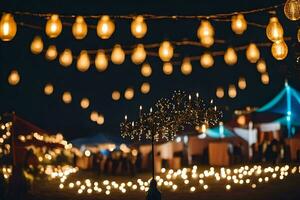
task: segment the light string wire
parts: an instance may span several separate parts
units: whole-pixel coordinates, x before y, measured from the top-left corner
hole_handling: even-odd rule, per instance
[[[144,13],[146,14],[139,14],[141,15],[146,19],[160,20],[161,19],[169,19],[173,20],[182,19],[218,19],[227,18],[233,16],[237,14],[242,14],[246,15],[256,13],[271,11],[275,10],[281,7],[283,7],[284,3],[280,3],[282,4],[279,4],[267,7],[249,10],[240,11],[236,11],[227,13],[220,13],[209,15],[158,15],[150,14]],[[37,13],[25,11],[3,11],[1,12],[13,13],[14,15],[25,16],[30,16],[44,18],[49,18],[53,13]],[[131,15],[109,15],[111,18],[116,19],[121,19],[130,20],[135,19],[136,15],[129,14]],[[100,15],[80,15],[86,18],[97,19],[102,17],[104,15],[102,14]],[[60,14],[58,15],[62,18],[77,18],[75,17],[79,15],[71,14],[70,15],[64,14]]]

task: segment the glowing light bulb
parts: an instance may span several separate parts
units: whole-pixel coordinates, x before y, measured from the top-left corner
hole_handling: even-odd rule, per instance
[[[143,44],[138,44],[134,49],[132,55],[131,54],[131,59],[134,64],[140,64],[144,62],[146,58],[147,55],[145,50]]]
[[[34,54],[38,54],[42,52],[44,44],[43,46],[43,43],[42,38],[39,36],[35,36],[32,42],[31,41],[31,45],[30,48],[32,53]]]
[[[107,56],[106,56],[104,51],[103,50],[99,50],[99,52],[98,50],[95,58],[95,66],[97,70],[101,72],[105,71],[108,67],[108,61]]]
[[[96,122],[98,118],[98,113],[96,111],[92,111],[90,115],[90,117],[91,121]]]
[[[137,38],[143,38],[147,32],[147,25],[144,20],[143,16],[140,15],[138,16],[132,21],[131,26],[131,31],[132,35],[136,37]]]
[[[200,62],[201,66],[205,68],[209,68],[213,66],[214,65],[214,61],[213,56],[209,53],[205,53],[201,55]]]
[[[266,34],[269,40],[273,41],[274,42],[280,40],[282,40],[283,39],[284,31],[277,17],[271,17],[268,25],[267,26],[266,30]]]
[[[277,41],[272,44],[271,51],[274,58],[278,60],[282,60],[286,58],[288,54],[288,47],[285,42],[284,40],[281,40]]]
[[[237,62],[238,58],[236,53],[234,49],[230,47],[230,48],[227,49],[224,55],[224,60],[227,65],[235,65]]]
[[[150,91],[151,87],[149,83],[146,82],[142,84],[140,89],[143,94],[148,94]]]
[[[57,50],[55,46],[54,45],[50,45],[46,51],[46,52],[45,56],[47,60],[51,61],[55,59],[56,59],[57,55]]]
[[[239,35],[243,34],[247,29],[247,21],[245,19],[243,14],[239,14],[232,16],[232,18],[231,27],[233,32]]]
[[[287,0],[284,6],[284,11],[285,15],[289,20],[296,21],[300,19],[300,1],[298,0]]]
[[[44,89],[44,93],[47,95],[51,95],[53,93],[54,89],[53,85],[49,83],[45,85]]]
[[[192,65],[189,58],[184,58],[181,66],[181,70],[182,74],[187,75],[188,75],[192,73]]]
[[[118,65],[122,64],[125,60],[125,53],[122,48],[121,45],[117,45],[119,44],[115,45],[112,51],[111,57],[111,61],[115,64]]]
[[[209,37],[213,37],[214,35],[214,29],[210,22],[207,20],[202,20],[200,25],[197,31],[197,35],[200,40],[201,40],[201,38]]]
[[[169,75],[171,75],[173,72],[173,65],[171,63],[167,62],[163,64],[163,70],[164,74]]]
[[[114,101],[118,101],[119,100],[121,95],[119,91],[113,91],[112,94],[112,98]]]
[[[80,54],[77,61],[77,66],[76,64],[77,69],[81,72],[85,72],[89,69],[90,65],[90,59],[87,51],[86,50],[82,50],[80,53]]]
[[[9,75],[8,78],[8,82],[9,84],[14,86],[18,84],[20,81],[20,76],[17,70],[12,70]]]
[[[73,60],[73,58],[72,53],[70,49],[65,49],[61,54],[59,58],[59,61],[62,66],[67,67],[71,65]]]
[[[72,96],[70,92],[67,91],[63,93],[62,99],[64,103],[68,104],[72,102]]]
[[[228,95],[230,98],[235,98],[237,94],[236,88],[235,85],[231,84],[230,86],[229,84]]]
[[[105,15],[101,17],[102,18],[98,21],[97,28],[97,35],[102,39],[109,39],[114,32],[115,30],[115,26],[113,22],[108,15]]]
[[[246,89],[247,85],[246,80],[244,77],[240,77],[238,83],[238,87],[242,90]]]
[[[269,84],[269,80],[270,82],[268,73],[264,73],[261,75],[261,79],[262,83],[266,85]]]
[[[83,109],[87,109],[89,107],[90,103],[89,99],[87,98],[82,98],[81,102],[80,103],[80,104]]]
[[[99,114],[96,122],[97,122],[98,125],[103,125],[105,120],[103,115],[101,114]]]
[[[141,72],[142,76],[147,77],[151,76],[152,72],[152,68],[151,68],[150,64],[146,63],[144,63],[141,68]]]
[[[161,43],[159,49],[159,56],[162,61],[167,62],[171,60],[173,56],[174,51],[173,47],[169,41],[165,41]]]
[[[224,89],[222,87],[218,87],[216,90],[216,96],[219,98],[223,98],[224,96]]]
[[[246,50],[246,56],[249,62],[251,63],[255,63],[259,60],[260,56],[260,52],[256,45],[257,44],[251,43],[250,43]]]
[[[134,96],[134,89],[132,88],[127,88],[125,91],[124,95],[125,99],[130,100],[132,100]]]
[[[62,30],[62,24],[60,19],[58,15],[56,14],[52,14],[54,15],[51,15],[50,19],[47,20],[49,21],[47,21],[45,30],[46,34],[49,38],[55,38],[59,36]]]
[[[211,47],[214,43],[214,38],[210,36],[204,36],[206,37],[202,37],[200,40],[201,45],[207,48]]]
[[[72,26],[72,32],[74,37],[79,40],[80,39],[82,39],[86,37],[88,30],[87,24],[86,23],[83,17],[81,16],[77,16],[73,25]]]
[[[266,63],[264,59],[259,59],[259,61],[257,63],[257,71],[261,73],[265,73],[267,70],[267,68]]]
[[[3,41],[11,41],[15,36],[17,32],[17,26],[13,16],[9,13],[3,13],[3,14],[0,21],[0,39]]]

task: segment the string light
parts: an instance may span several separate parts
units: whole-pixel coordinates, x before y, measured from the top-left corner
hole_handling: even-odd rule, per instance
[[[97,35],[102,39],[109,39],[114,32],[115,30],[115,26],[113,22],[108,15],[105,15],[101,17],[102,18],[98,21],[97,28]]]
[[[268,70],[267,69],[266,63],[264,59],[260,58],[257,63],[257,71],[260,73],[264,73]]]
[[[147,77],[151,76],[152,72],[152,69],[149,63],[144,63],[141,67],[141,72],[142,76]]]
[[[230,65],[235,65],[237,62],[238,58],[234,49],[230,47],[226,50],[226,51],[224,55],[224,60],[226,64],[232,66]]]
[[[200,62],[201,66],[205,68],[209,68],[213,66],[214,65],[214,61],[213,56],[209,53],[205,53],[201,55]]]
[[[41,37],[39,36],[35,36],[32,42],[31,41],[31,45],[30,48],[32,53],[35,54],[40,54],[42,52],[43,48],[43,42]]]
[[[112,94],[112,98],[114,101],[118,101],[119,100],[121,95],[119,91],[113,91]]]
[[[45,30],[46,34],[49,38],[57,38],[60,34],[62,30],[62,25],[61,21],[59,17],[60,16],[56,14],[52,14],[54,15],[51,15],[50,19],[47,20],[49,21],[47,21]]]
[[[148,94],[150,91],[151,87],[149,83],[146,82],[142,84],[140,89],[143,94]]]
[[[281,40],[283,39],[284,31],[277,17],[271,17],[268,25],[267,26],[266,30],[266,34],[269,40],[273,41],[271,42],[277,42],[275,41]]]
[[[104,116],[102,115],[104,114],[98,114],[98,116],[97,121],[96,121],[98,125],[103,125],[105,120]]]
[[[271,48],[271,52],[274,58],[278,60],[282,60],[286,58],[288,54],[288,47],[284,40],[281,40],[277,41],[273,43]]]
[[[204,36],[206,37],[202,37],[200,40],[201,45],[207,48],[211,47],[214,43],[214,38],[210,36]]]
[[[8,13],[3,13],[1,18],[0,25],[0,38],[1,40],[6,42],[7,41],[11,41],[15,36],[17,31],[17,27],[16,23],[12,14]]]
[[[245,19],[243,14],[238,14],[233,16],[232,15],[231,23],[231,27],[233,32],[239,35],[242,35],[247,29],[247,21]]]
[[[56,46],[52,45],[50,45],[46,51],[45,56],[46,59],[50,61],[54,60],[55,58],[56,60],[57,55],[57,51]]]
[[[108,67],[108,61],[107,56],[106,56],[104,51],[102,50],[98,50],[95,58],[95,66],[97,70],[101,72],[105,71]]]
[[[73,61],[73,58],[72,53],[70,49],[65,49],[61,54],[59,58],[59,61],[62,66],[67,67],[71,65]]]
[[[87,34],[88,30],[87,24],[86,23],[83,17],[81,16],[77,16],[73,25],[72,26],[72,32],[74,37],[79,40],[85,38]]]
[[[284,12],[286,17],[290,20],[295,21],[300,19],[300,4],[299,0],[287,0],[284,6]]]
[[[14,86],[18,84],[20,81],[20,76],[17,70],[12,70],[9,75],[8,78],[8,82],[9,84]]]
[[[134,49],[132,55],[131,54],[131,59],[134,64],[140,64],[144,62],[146,58],[147,55],[143,44],[138,44]]]
[[[246,80],[244,77],[240,77],[238,83],[238,87],[242,90],[246,89],[247,85]]]
[[[173,56],[174,52],[174,50],[172,45],[169,41],[165,41],[161,43],[159,49],[159,56],[162,61],[167,62],[171,60]]]
[[[76,64],[77,69],[81,72],[85,72],[89,69],[90,65],[90,61],[88,53],[86,50],[82,50],[80,53],[79,57],[77,61],[77,66]]]
[[[72,101],[72,96],[70,92],[68,91],[67,91],[63,93],[62,98],[63,102],[67,104],[70,104]]]
[[[98,113],[96,111],[92,111],[90,115],[90,117],[91,121],[96,122],[98,118]]]
[[[125,60],[125,54],[121,46],[122,45],[116,44],[113,49],[112,52],[111,56],[111,60],[114,64],[118,65],[122,64]]]
[[[52,84],[48,83],[49,84],[46,84],[44,88],[44,92],[46,95],[50,95],[54,92],[54,88]]]
[[[197,35],[200,40],[202,39],[200,38],[210,37],[214,37],[214,29],[210,22],[207,20],[202,20],[199,27],[197,31]]]
[[[89,107],[90,103],[89,99],[87,98],[82,98],[81,102],[80,103],[80,104],[83,109],[87,109]]]
[[[299,44],[300,42],[300,28],[298,28],[297,36],[298,40]]]
[[[165,62],[163,65],[163,71],[165,75],[171,75],[173,72],[173,67],[172,63],[168,62]]]
[[[188,75],[192,73],[192,65],[189,58],[184,58],[181,66],[181,70],[182,74],[187,75]]]
[[[251,43],[250,43],[246,50],[246,56],[249,62],[251,63],[255,63],[259,60],[260,56],[260,52],[256,45],[257,44]]]
[[[228,96],[231,98],[235,98],[237,94],[236,88],[235,85],[231,84],[229,86],[228,92]]]
[[[216,96],[219,98],[223,98],[224,96],[224,89],[222,87],[218,87],[216,90]]]
[[[132,88],[127,88],[125,91],[124,95],[125,99],[130,100],[132,100],[134,96],[134,89]]]
[[[264,73],[261,75],[261,79],[262,83],[266,85],[269,84],[269,80],[270,82],[268,73]]]
[[[144,37],[147,32],[147,25],[144,21],[144,20],[143,16],[140,15],[138,16],[132,21],[131,26],[131,31],[132,35],[139,39]]]

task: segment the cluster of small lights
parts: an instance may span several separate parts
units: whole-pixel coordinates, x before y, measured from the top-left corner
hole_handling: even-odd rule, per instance
[[[197,92],[195,95],[189,95],[185,92],[179,91],[175,91],[170,98],[163,98],[157,101],[154,105],[149,112],[143,112],[142,106],[140,106],[139,113],[139,118],[135,121],[129,121],[126,115],[124,121],[120,124],[122,137],[128,137],[132,139],[138,138],[140,141],[143,135],[144,135],[146,139],[152,139],[152,133],[154,133],[154,140],[157,141],[160,139],[169,140],[173,140],[178,132],[182,130],[187,126],[195,127],[204,125],[207,127],[217,125],[219,121],[222,116],[222,112],[217,109],[212,100],[207,103],[201,98]]]
[[[10,144],[9,139],[11,138],[11,134],[10,129],[11,131],[12,122],[9,122],[5,123],[1,123],[0,126],[0,155],[3,154],[7,155],[8,153],[9,155],[11,147]]]
[[[168,190],[173,192],[180,191],[187,191],[192,193],[199,191],[206,191],[213,187],[213,184],[216,183],[224,185],[224,190],[229,191],[236,187],[244,185],[253,189],[257,188],[261,184],[266,184],[273,181],[282,180],[293,174],[300,173],[300,166],[291,166],[287,165],[283,166],[263,167],[259,165],[255,165],[251,167],[246,165],[241,167],[232,169],[230,168],[216,168],[212,167],[204,170],[199,170],[197,166],[193,166],[192,168],[186,168],[175,170],[162,168],[160,176],[155,177],[159,189]],[[62,178],[60,181],[59,188],[64,189],[75,190],[79,194],[103,193],[106,195],[110,195],[116,192],[124,193],[136,191],[147,192],[149,189],[150,179],[146,180],[138,179],[134,181],[122,182],[118,182],[113,180],[95,181],[88,179],[82,181],[76,180],[73,182],[66,182],[66,178]]]
[[[11,176],[12,172],[12,167],[10,166],[5,166],[0,169],[1,173],[4,177],[6,179],[7,179]]]

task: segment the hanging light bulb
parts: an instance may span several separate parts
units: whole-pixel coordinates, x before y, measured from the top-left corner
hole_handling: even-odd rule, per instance
[[[35,36],[32,42],[31,41],[31,45],[30,48],[32,53],[34,54],[38,54],[42,52],[43,48],[43,42],[40,36]]]
[[[163,64],[163,70],[164,74],[169,75],[171,75],[173,72],[173,67],[172,63],[168,62],[167,62]]]
[[[90,65],[90,61],[88,53],[86,50],[82,50],[80,53],[79,57],[77,61],[77,65],[76,66],[78,70],[82,72],[86,72],[89,69]]]
[[[226,64],[231,66],[236,64],[238,59],[237,55],[234,49],[230,47],[226,50],[226,51],[224,55],[224,60]]]
[[[119,91],[113,91],[112,94],[112,98],[114,101],[118,101],[120,99],[121,95]]]
[[[131,54],[131,59],[134,64],[140,64],[144,62],[146,58],[147,55],[143,44],[138,44],[134,49],[132,55]]]
[[[200,40],[202,39],[200,38],[210,37],[214,37],[214,29],[210,22],[207,20],[202,20],[200,25],[197,31],[197,35]]]
[[[200,40],[201,45],[207,48],[211,47],[214,43],[214,38],[210,36],[204,36],[206,37],[202,37]]]
[[[165,41],[161,43],[159,49],[159,56],[162,61],[167,62],[171,60],[173,56],[174,51],[173,47],[169,41]]]
[[[87,109],[89,107],[90,103],[89,99],[87,98],[82,98],[81,102],[80,103],[80,104],[83,109]]]
[[[96,121],[98,125],[103,125],[105,120],[104,116],[101,114],[99,114],[97,120]]]
[[[116,44],[113,49],[112,52],[111,56],[111,60],[114,64],[119,65],[123,63],[125,59],[125,54],[121,46],[121,45]]]
[[[47,21],[45,30],[46,34],[49,38],[54,38],[58,37],[62,30],[62,24],[60,19],[58,15],[56,14],[52,14],[54,15],[51,15],[50,19],[47,20],[49,21]]]
[[[230,86],[229,84],[228,95],[230,98],[235,98],[237,94],[236,88],[235,85],[231,84]]]
[[[300,42],[300,28],[298,28],[297,37],[299,44]]]
[[[73,60],[73,58],[72,53],[70,49],[65,49],[61,54],[59,58],[59,61],[62,66],[67,67],[71,65]]]
[[[143,38],[147,32],[147,25],[144,21],[144,20],[143,16],[140,15],[138,16],[132,21],[131,26],[131,31],[132,35],[136,37],[137,38]]]
[[[143,94],[148,94],[150,91],[151,87],[149,83],[146,82],[142,84],[140,89]]]
[[[52,84],[48,83],[49,84],[46,84],[44,88],[44,92],[46,95],[50,95],[54,92],[54,88]]]
[[[281,40],[277,41],[272,44],[271,51],[274,58],[278,60],[282,60],[286,58],[288,54],[288,47],[285,42],[284,40]]]
[[[247,85],[246,80],[244,77],[240,77],[238,81],[238,87],[242,90],[246,89]]]
[[[269,80],[270,82],[268,73],[264,73],[261,75],[261,79],[262,83],[266,85],[269,84]]]
[[[243,34],[247,29],[247,21],[245,19],[243,14],[239,14],[232,16],[232,18],[231,27],[233,32],[239,35]]]
[[[289,20],[295,21],[300,19],[300,0],[287,0],[284,6],[284,12],[286,16]]]
[[[187,75],[191,74],[192,72],[192,66],[189,58],[184,58],[181,66],[181,70],[182,74]]]
[[[257,63],[257,71],[261,73],[265,73],[267,70],[267,68],[265,60],[261,58],[261,60],[260,58],[258,62]]]
[[[259,60],[260,56],[260,52],[256,45],[257,44],[251,43],[250,43],[246,50],[246,56],[249,62],[251,63],[255,63]]]
[[[72,96],[70,92],[67,91],[63,93],[62,99],[64,103],[68,104],[72,102]]]
[[[107,56],[106,56],[104,51],[102,50],[98,50],[95,58],[95,65],[97,70],[101,72],[105,71],[107,69],[108,65],[108,61]]]
[[[17,30],[17,26],[13,16],[11,14],[7,13],[3,13],[2,18],[1,16],[0,27],[0,39],[3,41],[10,41],[15,37]]]
[[[50,45],[47,50],[45,56],[47,60],[51,61],[55,59],[56,59],[57,55],[57,50],[55,46],[54,45]]]
[[[127,88],[125,91],[124,95],[125,99],[130,100],[132,100],[134,96],[134,92],[133,88]]]
[[[284,31],[277,17],[271,17],[268,25],[267,26],[266,30],[266,34],[269,40],[273,41],[274,42],[280,40],[282,40],[283,39]]]
[[[200,62],[201,66],[205,68],[209,68],[213,66],[214,65],[214,61],[213,56],[209,53],[206,53],[202,54],[200,58]]]
[[[90,115],[90,117],[91,121],[96,122],[98,118],[99,115],[98,114],[96,111],[92,111]]]
[[[72,30],[73,36],[77,39],[82,39],[86,37],[88,30],[87,24],[86,23],[83,17],[81,16],[77,16],[73,25],[72,26]]]
[[[216,96],[219,98],[223,98],[224,96],[224,89],[222,87],[218,87],[216,90]]]
[[[142,76],[147,77],[151,76],[152,72],[152,69],[149,63],[144,63],[141,68],[141,72]]]
[[[113,21],[112,21],[108,15],[105,15],[101,17],[102,18],[98,21],[97,28],[97,34],[100,38],[105,39],[109,39],[114,32],[115,30],[115,25]]]
[[[17,70],[12,70],[9,75],[8,78],[8,82],[9,84],[15,86],[13,85],[17,85],[20,81],[20,76]]]

